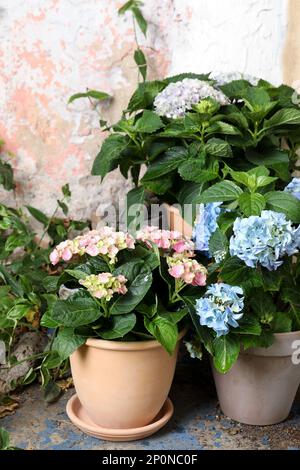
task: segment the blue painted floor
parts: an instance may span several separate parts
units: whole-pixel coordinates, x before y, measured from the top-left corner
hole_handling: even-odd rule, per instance
[[[238,424],[225,417],[219,409],[211,376],[206,366],[196,360],[186,364],[182,363],[178,367],[170,396],[175,406],[175,413],[167,426],[156,434],[144,440],[126,443],[116,443],[99,440],[88,436],[77,429],[69,420],[65,412],[66,402],[74,392],[74,389],[67,390],[57,403],[50,405],[45,405],[39,387],[35,385],[28,388],[20,395],[20,407],[15,413],[0,420],[0,425],[9,431],[13,445],[26,449],[103,449],[107,450],[118,449],[172,450],[217,449],[300,449],[300,395],[296,400],[289,419],[283,423],[277,425],[265,427],[257,427]]]

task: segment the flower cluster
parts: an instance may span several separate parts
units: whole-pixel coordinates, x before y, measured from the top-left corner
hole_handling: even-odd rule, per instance
[[[110,263],[115,263],[117,253],[121,250],[128,248],[133,249],[135,245],[133,237],[126,233],[114,231],[111,227],[106,226],[99,229],[90,231],[83,235],[79,236],[72,240],[66,240],[57,245],[50,255],[50,260],[53,265],[56,265],[60,260],[69,261],[73,256],[77,254],[81,256],[85,254],[92,256],[104,255],[108,258]]]
[[[285,191],[290,193],[294,196],[299,200],[300,200],[300,178],[298,177],[294,177],[290,183],[286,186]]]
[[[191,358],[196,359],[202,359],[202,353],[201,342],[200,338],[196,337],[195,337],[191,339],[193,340],[188,341],[184,341],[185,346]]]
[[[246,265],[253,268],[259,263],[270,271],[275,270],[284,262],[279,259],[286,255],[292,255],[298,252],[300,245],[300,226],[293,228],[291,222],[287,220],[284,214],[272,211],[262,211],[261,216],[252,216],[243,219],[239,218],[234,222],[233,229],[234,234],[230,240],[230,252],[231,256],[236,256],[245,262]]]
[[[196,301],[196,312],[200,318],[200,324],[209,328],[211,328],[216,332],[217,337],[225,335],[229,332],[229,326],[235,328],[239,326],[237,320],[239,320],[243,315],[244,302],[243,291],[240,287],[221,283],[217,283],[209,286],[204,296]]]
[[[122,294],[122,295],[126,294],[127,290],[126,285],[127,279],[122,275],[114,276],[110,273],[103,272],[97,275],[90,275],[85,278],[80,280],[79,283],[85,287],[93,297],[100,299],[104,299],[107,301],[111,300],[114,293]]]
[[[202,252],[206,255],[210,257],[209,248],[209,243],[211,235],[215,232],[218,227],[217,220],[222,210],[220,206],[223,202],[213,202],[215,203],[200,204],[199,211],[194,225],[192,237],[195,243],[195,249]]]
[[[187,284],[190,284],[194,286],[204,286],[206,283],[206,278],[207,272],[206,268],[195,260],[188,257],[184,254],[174,253],[173,256],[167,257],[167,263],[169,267],[168,271],[170,275],[176,279],[180,279]]]
[[[154,243],[159,248],[166,250],[173,250],[178,253],[184,253],[191,252],[190,255],[191,256],[194,249],[194,245],[192,241],[186,238],[179,232],[175,231],[163,230],[158,228],[154,226],[148,226],[137,232],[137,236],[136,239],[146,243],[150,249]]]
[[[219,72],[215,71],[217,72],[211,72],[209,78],[214,80],[215,81],[217,86],[221,86],[235,80],[244,80],[248,81],[251,85],[256,86],[258,85],[259,79],[248,74],[244,74],[240,72],[231,72],[225,73]]]
[[[221,91],[217,90],[207,82],[196,79],[185,78],[181,81],[171,83],[161,92],[155,97],[154,104],[155,112],[159,115],[174,119],[179,118],[184,116],[186,111],[192,109],[192,106],[198,104],[202,99],[210,97],[222,105],[229,104],[229,100]]]

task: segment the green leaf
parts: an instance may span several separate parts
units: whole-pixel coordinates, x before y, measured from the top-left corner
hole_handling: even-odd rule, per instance
[[[274,319],[271,326],[274,333],[284,333],[291,332],[292,330],[292,319],[289,313],[285,312],[276,312],[275,316],[274,314]]]
[[[225,258],[228,248],[229,243],[227,238],[222,231],[218,228],[212,234],[209,241],[209,251],[212,256],[217,259],[221,259]]]
[[[101,272],[107,272],[111,271],[106,261],[100,257],[90,257],[85,263],[78,265],[76,265],[76,270],[88,274],[98,274]]]
[[[157,114],[149,110],[144,110],[142,115],[136,123],[135,125],[135,129],[137,132],[146,133],[152,133],[164,126],[163,122]]]
[[[183,73],[172,76],[165,78],[165,81],[167,84],[172,83],[176,83],[176,82],[184,80],[185,78],[201,80],[206,81],[209,83],[213,82],[209,79],[209,73],[207,74],[198,74],[192,73],[188,72],[190,73]]]
[[[269,95],[265,89],[264,88],[254,87],[250,87],[246,89],[246,90],[243,94],[243,98],[246,103],[250,109],[254,111],[258,111],[265,108],[265,106],[269,105],[270,101],[270,99]]]
[[[65,272],[69,274],[71,276],[78,280],[85,279],[88,275],[88,274],[81,270],[77,269],[65,269]]]
[[[262,331],[260,335],[249,335],[245,334],[240,337],[243,348],[246,350],[250,348],[260,348],[262,347],[266,348],[272,345],[274,338],[272,332],[263,330]]]
[[[135,62],[137,65],[142,76],[144,81],[146,80],[147,68],[147,63],[146,58],[143,52],[139,47],[134,53],[134,58]]]
[[[265,208],[266,202],[264,196],[258,193],[244,193],[242,194],[241,194],[238,200],[240,208],[246,217],[248,217],[252,215],[260,215],[262,210]]]
[[[62,210],[64,215],[68,215],[69,210],[67,205],[63,201],[57,200],[58,207],[59,206]]]
[[[23,301],[27,303],[19,303],[13,306],[9,311],[7,314],[7,318],[13,320],[17,321],[20,320],[27,315],[28,312],[32,309],[32,305],[25,301]]]
[[[60,396],[62,392],[62,391],[58,385],[54,382],[49,382],[45,388],[44,389],[44,394],[43,392],[44,399],[46,403],[53,403],[57,401]]]
[[[143,187],[134,188],[128,192],[126,197],[127,223],[127,228],[130,232],[134,232],[140,228],[142,228],[137,226],[139,222],[139,212],[142,211],[145,203],[145,190]]]
[[[141,11],[138,7],[134,5],[131,9],[134,16],[139,26],[139,27],[144,35],[145,36],[146,36],[147,30],[147,22],[144,17]]]
[[[189,311],[187,307],[185,307],[173,312],[167,311],[164,310],[160,308],[159,311],[159,316],[165,318],[171,322],[175,324],[179,323],[183,318],[185,318]]]
[[[241,131],[236,127],[232,125],[222,121],[214,121],[206,130],[207,134],[215,133],[219,134],[232,135],[242,135]]]
[[[127,109],[128,112],[132,113],[132,112],[147,108],[152,105],[155,97],[167,84],[163,81],[149,81],[139,84],[137,89],[132,96],[129,102]]]
[[[130,0],[127,2],[119,8],[118,13],[120,15],[122,15],[132,8],[136,3],[136,0]]]
[[[133,313],[122,315],[116,315],[112,316],[109,320],[109,325],[104,329],[98,330],[98,335],[102,338],[106,340],[110,340],[124,337],[128,333],[133,329],[136,323],[136,315]]]
[[[228,83],[221,86],[220,87],[223,92],[230,98],[242,98],[250,87],[250,85],[248,81],[242,79],[240,80],[234,80]]]
[[[283,213],[287,216],[288,219],[295,223],[300,223],[300,201],[290,193],[283,191],[272,191],[265,194],[264,196],[266,200],[268,209]]]
[[[232,201],[238,199],[243,192],[241,188],[234,183],[226,180],[215,184],[211,186],[207,189],[200,195],[199,199],[193,202],[204,203],[217,202]]]
[[[30,213],[34,218],[45,226],[47,226],[49,221],[49,219],[44,213],[37,209],[31,206],[26,206],[26,207]]]
[[[214,353],[213,362],[216,369],[221,373],[226,373],[232,366],[237,359],[239,355],[240,349],[240,345],[239,338],[235,336],[228,335],[224,336],[221,336],[215,339],[213,343]]]
[[[0,450],[5,450],[9,448],[10,441],[9,437],[9,433],[3,428],[1,426],[0,431]]]
[[[110,95],[104,92],[95,90],[88,90],[87,92],[77,93],[71,96],[68,101],[69,104],[78,99],[83,98],[92,98],[102,101],[110,99],[111,97]]]
[[[126,148],[128,144],[128,140],[127,137],[119,134],[111,134],[103,143],[100,151],[96,157],[93,166],[92,171],[92,175],[99,175],[103,178],[108,173],[117,167],[119,161],[122,155],[122,153]]]
[[[250,302],[251,307],[254,312],[258,317],[262,318],[266,315],[275,313],[276,309],[276,307],[273,301],[272,297],[269,293],[265,292],[261,289],[257,289],[251,299]]]
[[[56,351],[60,358],[62,362],[69,357],[78,348],[85,343],[86,339],[85,337],[78,335],[74,333],[74,328],[62,328],[64,329],[59,329],[58,333],[54,340],[52,347],[52,350]]]
[[[287,125],[300,125],[300,110],[293,108],[287,108],[285,109],[281,109],[274,114],[270,119],[264,121],[264,129],[269,129],[273,127],[275,127]]]
[[[178,339],[178,329],[176,324],[165,318],[160,316],[157,316],[151,319],[150,319],[145,316],[144,321],[145,328],[156,338],[170,355],[172,355],[176,347]]]
[[[102,314],[100,307],[96,300],[90,297],[85,297],[78,293],[72,296],[72,298],[65,300],[57,300],[54,305],[50,313],[50,318],[55,321],[61,325],[68,327],[75,327],[89,324],[97,320]]]
[[[8,191],[14,189],[13,172],[11,165],[7,163],[0,160],[0,183],[4,188],[4,189]]]
[[[128,280],[128,292],[124,295],[119,295],[112,305],[110,312],[113,315],[123,314],[131,312],[142,300],[152,285],[152,274],[148,266],[140,262],[132,261],[120,266],[114,271],[114,275],[123,274]]]
[[[61,276],[45,276],[43,279],[42,284],[46,291],[49,292],[56,292],[58,288],[58,284],[60,277]]]
[[[284,164],[288,165],[289,161],[288,151],[276,149],[264,151],[260,154],[252,149],[248,149],[246,152],[246,159],[255,165],[262,165],[268,167],[272,167],[279,164]]]
[[[232,333],[244,335],[244,334],[259,335],[261,334],[262,329],[258,319],[253,316],[248,316],[246,317],[241,317],[243,318],[239,320],[239,327],[232,329]]]
[[[28,385],[34,382],[37,376],[37,375],[34,369],[32,368],[31,367],[23,378],[22,381],[22,385]]]
[[[225,158],[232,157],[232,153],[231,146],[225,141],[221,139],[217,138],[212,138],[207,141],[207,142],[205,146],[205,149],[208,154],[211,155],[218,157]]]
[[[187,204],[191,204],[200,199],[200,195],[202,194],[203,187],[203,183],[186,183],[181,189],[178,194],[178,200],[181,205]]]
[[[250,280],[257,280],[257,283],[262,283],[262,280],[259,275],[254,269],[247,267],[243,261],[236,257],[229,257],[226,261],[221,272],[221,277],[223,281],[228,283],[232,285],[238,285],[246,282]]]
[[[188,151],[183,147],[173,147],[162,156],[149,165],[147,171],[141,181],[142,183],[151,180],[158,178],[178,168],[181,163],[186,159],[188,155]]]
[[[183,180],[188,181],[192,181],[198,183],[202,183],[210,181],[218,178],[219,174],[217,170],[216,171],[208,169],[203,169],[203,164],[200,160],[194,159],[189,159],[179,165],[178,171]]]
[[[144,188],[153,193],[157,195],[162,195],[166,193],[172,186],[174,181],[174,176],[171,172],[169,174],[161,176],[159,179],[151,180],[142,183]]]
[[[61,189],[62,193],[65,198],[67,198],[71,197],[71,193],[70,188],[68,183],[64,185],[63,185]]]

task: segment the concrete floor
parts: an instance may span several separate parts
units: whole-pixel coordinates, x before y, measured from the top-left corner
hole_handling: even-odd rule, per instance
[[[21,406],[15,413],[0,420],[0,425],[10,432],[12,444],[25,449],[98,449],[108,450],[119,449],[124,450],[143,449],[148,450],[243,449],[300,449],[300,395],[296,400],[289,419],[283,423],[274,426],[260,427],[241,425],[227,418],[220,412],[210,374],[204,366],[196,361],[178,366],[174,384],[170,395],[175,407],[175,413],[167,426],[156,434],[144,440],[126,443],[115,443],[98,440],[82,433],[69,421],[65,411],[66,402],[73,393],[74,389],[67,390],[57,403],[46,406],[43,402],[39,387],[35,385],[28,388],[20,395]]]

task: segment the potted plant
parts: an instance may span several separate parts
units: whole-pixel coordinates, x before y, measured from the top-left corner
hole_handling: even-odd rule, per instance
[[[293,179],[297,164],[300,141],[300,111],[294,90],[286,85],[274,86],[267,81],[243,77],[236,79],[208,75],[182,74],[162,80],[139,84],[119,122],[106,129],[111,130],[95,160],[92,172],[103,177],[117,167],[125,177],[131,176],[136,187],[128,193],[128,204],[144,202],[149,203],[156,197],[157,201],[178,206],[170,210],[172,225],[183,226],[185,234],[193,232],[198,261],[207,267],[209,289],[186,288],[179,294],[189,308],[198,337],[214,358],[215,376],[222,409],[226,414],[240,421],[255,424],[269,424],[284,419],[289,412],[299,381],[299,366],[292,362],[294,341],[299,338],[299,228],[300,218],[299,179]],[[238,401],[230,386],[243,383]],[[140,178],[140,166],[146,164],[146,172]],[[286,391],[280,391],[278,382],[285,383]],[[185,228],[181,215],[190,226],[190,231]],[[198,354],[191,343],[189,347],[193,355]],[[222,333],[217,327],[220,323],[223,327]]]
[[[134,238],[125,232],[117,232],[109,227],[103,227],[59,244],[52,252],[50,258],[52,263],[58,266],[61,274],[52,279],[57,291],[62,284],[77,290],[67,298],[54,300],[43,319],[43,324],[57,328],[52,348],[63,361],[70,356],[73,379],[80,404],[72,402],[68,407],[69,416],[82,429],[99,437],[115,440],[129,440],[148,435],[161,427],[171,415],[169,402],[166,419],[159,414],[167,400],[174,373],[179,342],[185,332],[185,317],[188,312],[179,294],[188,284],[204,285],[206,280],[206,269],[194,259],[193,243],[179,233],[147,227],[139,231]],[[94,433],[89,426],[90,420],[95,428]],[[84,410],[85,418],[80,410],[79,405]]]
[[[225,229],[222,220],[222,214],[217,215],[211,210],[209,217],[211,227],[218,226],[211,235],[206,227],[202,226],[204,219],[195,228],[201,240],[209,239],[209,254],[214,260],[208,268],[210,272],[209,285],[200,298],[195,292],[194,298],[186,298],[199,338],[212,356],[213,372],[221,408],[226,415],[238,421],[249,424],[263,425],[279,423],[288,416],[300,382],[300,318],[299,301],[300,273],[299,268],[300,226],[294,224],[282,213],[264,209],[260,215],[246,217],[237,215],[232,227]],[[286,189],[294,194],[299,191],[300,179],[294,178]],[[295,207],[298,211],[298,202],[295,198]]]

